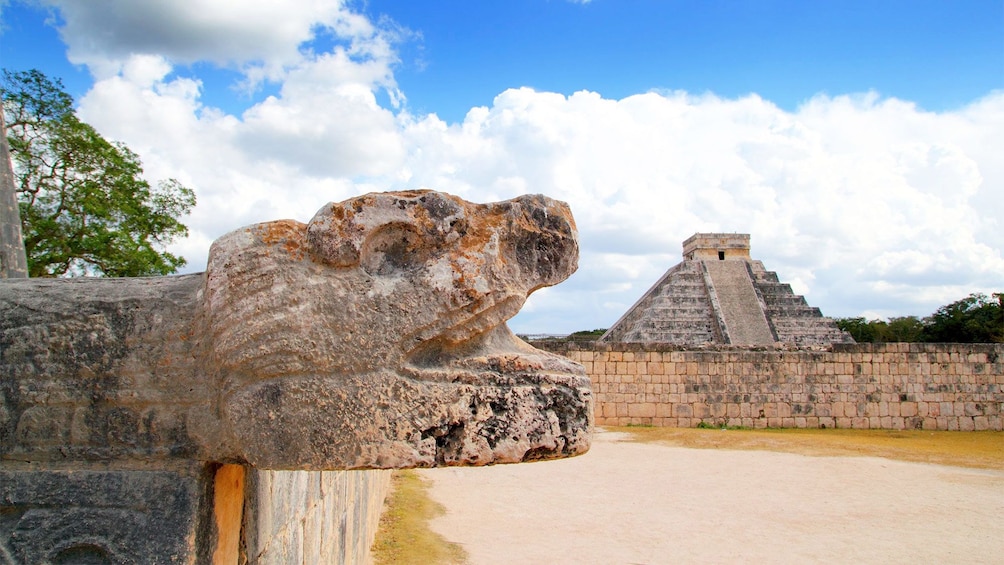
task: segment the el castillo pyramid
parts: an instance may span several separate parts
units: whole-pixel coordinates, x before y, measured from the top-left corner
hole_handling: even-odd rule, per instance
[[[698,233],[683,242],[683,261],[667,271],[651,289],[600,338],[603,342],[653,342],[692,345],[710,344],[765,345],[780,343],[799,345],[821,345],[854,341],[849,334],[840,330],[832,319],[823,317],[819,309],[809,306],[802,296],[794,294],[790,285],[779,281],[776,273],[766,270],[761,262],[750,258],[750,234]]]

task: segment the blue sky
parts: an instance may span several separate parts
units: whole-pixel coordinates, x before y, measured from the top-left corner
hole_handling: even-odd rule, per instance
[[[460,121],[470,107],[488,105],[497,93],[518,85],[567,94],[586,89],[614,99],[655,89],[706,92],[731,97],[755,93],[790,111],[818,93],[876,92],[910,100],[929,110],[952,110],[1004,85],[1004,3],[997,0],[774,1],[705,0],[699,1],[645,0],[573,2],[565,0],[513,0],[503,3],[438,0],[434,3],[372,0],[355,4],[372,19],[390,18],[403,30],[395,76],[413,112],[434,113],[449,121]],[[62,78],[74,95],[83,96],[91,81],[86,68],[69,63],[56,26],[45,23],[61,18],[34,3],[13,2],[3,10],[3,34],[0,38],[0,63],[7,68],[39,68]],[[240,74],[210,63],[177,72],[197,75],[205,82],[204,101],[235,112],[275,90],[264,87],[252,96],[234,95],[233,86]],[[321,49],[330,44],[330,34],[305,45]]]
[[[200,204],[189,220],[193,235],[174,246],[200,271],[211,239],[246,223],[288,216],[305,220],[324,203],[363,192],[428,186],[481,202],[539,191],[569,201],[578,220],[583,250],[579,273],[562,285],[536,294],[512,324],[518,332],[560,332],[608,326],[677,260],[681,241],[697,230],[752,232],[753,254],[830,316],[923,314],[971,292],[1001,290],[1004,201],[1004,146],[1004,3],[997,1],[770,1],[516,0],[504,2],[370,0],[364,3],[248,0],[239,4],[219,1],[47,0],[1,4],[0,66],[12,69],[37,68],[64,81],[85,120],[139,152],[151,179],[175,177],[196,189]]]
[[[840,93],[874,91],[915,101],[926,109],[939,110],[961,105],[1002,85],[1004,58],[1004,9],[1001,2],[891,1],[872,2],[836,1],[594,1],[584,5],[560,1],[518,0],[499,10],[496,3],[453,1],[436,2],[434,11],[427,4],[376,0],[369,3],[369,12],[387,14],[423,35],[402,49],[403,68],[396,76],[414,107],[438,113],[445,119],[457,120],[465,108],[487,104],[500,91],[516,85],[568,94],[584,88],[617,99],[653,89],[685,90],[696,93],[711,91],[724,97],[755,92],[790,111],[819,92]]]

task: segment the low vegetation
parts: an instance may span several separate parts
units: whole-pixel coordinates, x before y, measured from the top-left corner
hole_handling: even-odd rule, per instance
[[[934,313],[924,318],[914,316],[894,317],[887,320],[866,320],[862,317],[840,318],[835,320],[840,329],[849,332],[858,343],[879,342],[987,343],[1004,342],[1004,292],[991,295],[975,294],[941,307]]]
[[[1004,469],[1004,432],[964,432],[905,430],[786,429],[767,429],[763,430],[642,427],[607,427],[608,430],[629,433],[636,441],[665,443],[682,447],[708,449],[763,450],[821,456],[871,456],[907,461],[976,468]]]
[[[598,340],[607,330],[603,328],[598,329],[577,331],[567,335],[545,334],[520,334],[518,337],[528,342],[539,342],[543,341],[550,342],[589,342]]]
[[[431,530],[428,521],[444,512],[443,507],[428,497],[428,483],[413,470],[395,472],[392,481],[392,491],[388,498],[387,506],[381,518],[378,532],[372,548],[375,565],[390,565],[463,564],[467,562],[467,555],[459,545],[449,542]]]

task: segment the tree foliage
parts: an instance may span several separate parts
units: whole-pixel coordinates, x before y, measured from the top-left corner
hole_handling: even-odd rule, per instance
[[[838,327],[850,333],[857,342],[934,342],[981,343],[1004,342],[1004,293],[996,293],[991,296],[975,294],[939,308],[936,312],[921,320],[914,316],[891,318],[888,322],[880,320],[866,321],[864,317],[840,318],[836,320]]]
[[[134,276],[169,274],[185,264],[185,260],[164,250],[164,246],[177,238],[187,235],[187,227],[177,219],[189,212],[196,202],[194,192],[172,178],[152,186],[142,177],[143,171],[140,158],[123,144],[105,140],[94,128],[78,119],[69,96],[58,79],[53,80],[37,70],[14,72],[4,70],[0,93],[6,118],[7,134],[14,166],[25,248],[31,277],[87,275]]]
[[[940,308],[925,320],[924,337],[927,342],[961,342],[965,343],[1004,342],[1004,293],[994,293],[991,298],[983,294],[971,294],[965,298]]]
[[[906,316],[904,317],[892,317],[889,321],[877,320],[866,321],[864,317],[842,318],[836,320],[838,327],[843,330],[849,332],[858,343],[871,342],[915,342],[922,341],[923,330],[924,326],[922,321],[915,316]]]

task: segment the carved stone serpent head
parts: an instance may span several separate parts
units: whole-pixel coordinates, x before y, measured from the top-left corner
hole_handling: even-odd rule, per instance
[[[566,204],[536,195],[481,206],[435,191],[369,194],[323,207],[307,225],[291,222],[264,223],[225,235],[212,247],[207,275],[205,302],[212,345],[211,358],[221,384],[219,406],[238,457],[260,466],[324,467],[332,465],[389,467],[446,464],[482,464],[575,454],[588,449],[592,400],[582,368],[560,357],[533,349],[511,334],[504,322],[518,312],[530,292],[562,281],[575,271],[578,254],[577,233]]]
[[[539,195],[482,205],[430,190],[365,195],[324,206],[308,224],[284,219],[234,230],[213,243],[205,274],[163,278],[77,281],[28,281],[0,284],[2,399],[2,456],[9,460],[120,460],[180,458],[243,463],[270,469],[336,469],[488,464],[569,456],[588,450],[592,424],[592,397],[583,368],[564,358],[534,349],[514,336],[505,325],[534,290],[561,282],[575,270],[579,250],[574,222],[566,204]]]

